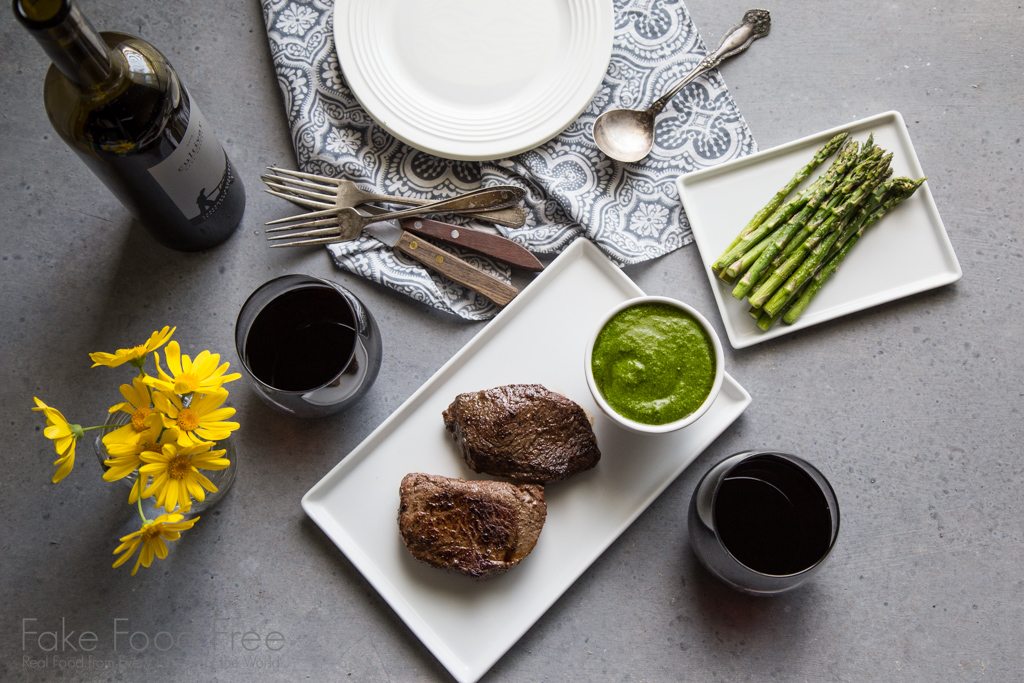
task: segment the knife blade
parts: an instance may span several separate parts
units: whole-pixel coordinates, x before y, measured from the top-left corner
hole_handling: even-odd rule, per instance
[[[401,228],[390,223],[378,223],[364,227],[363,232],[406,255],[438,273],[477,292],[489,300],[500,306],[505,306],[519,293],[518,289],[490,275],[466,262]]]
[[[401,220],[401,224],[404,229],[415,234],[432,237],[447,243],[459,246],[491,257],[512,266],[535,272],[543,270],[544,266],[535,256],[519,244],[502,236],[474,229],[433,220],[413,217]]]

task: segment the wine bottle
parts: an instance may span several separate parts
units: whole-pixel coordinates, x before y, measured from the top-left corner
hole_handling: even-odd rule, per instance
[[[46,112],[56,132],[162,245],[181,251],[198,251],[220,244],[232,235],[241,219],[245,203],[244,187],[221,145],[166,58],[146,41],[123,33],[96,31],[71,0],[13,0],[14,14],[40,44],[53,62],[45,78],[44,97]]]

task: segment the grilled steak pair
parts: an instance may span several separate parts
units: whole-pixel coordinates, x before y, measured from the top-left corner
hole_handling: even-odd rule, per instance
[[[400,489],[399,528],[404,541],[415,558],[434,565],[481,579],[503,572],[516,565],[534,548],[547,515],[543,484],[559,481],[596,465],[600,457],[593,431],[584,410],[572,401],[539,385],[511,385],[478,392],[461,394],[443,413],[444,423],[469,467],[477,472],[512,478],[522,484],[492,481],[471,481],[417,473],[406,475]]]

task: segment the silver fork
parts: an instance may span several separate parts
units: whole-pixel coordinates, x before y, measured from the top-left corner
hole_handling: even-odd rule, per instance
[[[352,181],[327,177],[275,167],[267,168],[280,175],[261,175],[262,180],[272,189],[264,190],[272,195],[286,199],[307,208],[329,210],[340,208],[353,208],[362,204],[374,202],[421,206],[429,204],[432,200],[392,196],[368,192],[361,189]],[[509,207],[505,209],[465,212],[467,216],[514,228],[521,227],[525,222],[527,212],[521,207]],[[331,214],[314,212],[303,217],[312,218]]]
[[[325,244],[356,239],[367,225],[377,222],[446,211],[463,211],[477,209],[482,206],[503,208],[517,203],[521,198],[521,189],[512,187],[487,188],[465,193],[454,198],[432,202],[424,206],[367,216],[360,213],[353,208],[336,208],[328,212],[331,217],[267,229],[267,234],[320,226],[329,226],[298,233],[293,232],[266,238],[271,241],[282,240],[297,240],[271,246],[275,247]],[[271,221],[268,225],[280,223],[294,218]]]

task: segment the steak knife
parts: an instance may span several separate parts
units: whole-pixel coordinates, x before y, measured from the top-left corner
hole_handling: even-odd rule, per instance
[[[543,271],[544,265],[526,249],[513,241],[501,236],[473,229],[428,219],[410,218],[401,221],[403,228],[410,232],[431,237],[472,250],[513,266],[522,268],[529,271]],[[384,209],[369,205],[359,206],[359,211],[373,215],[380,215],[387,212]]]
[[[427,236],[486,255],[512,266],[535,272],[543,270],[544,266],[535,256],[519,244],[502,236],[474,229],[422,218],[413,217],[400,220],[404,230],[423,236]]]
[[[477,292],[499,306],[505,306],[519,293],[518,289],[490,275],[466,262],[401,228],[390,223],[378,223],[365,226],[363,232],[406,255],[438,273]]]

